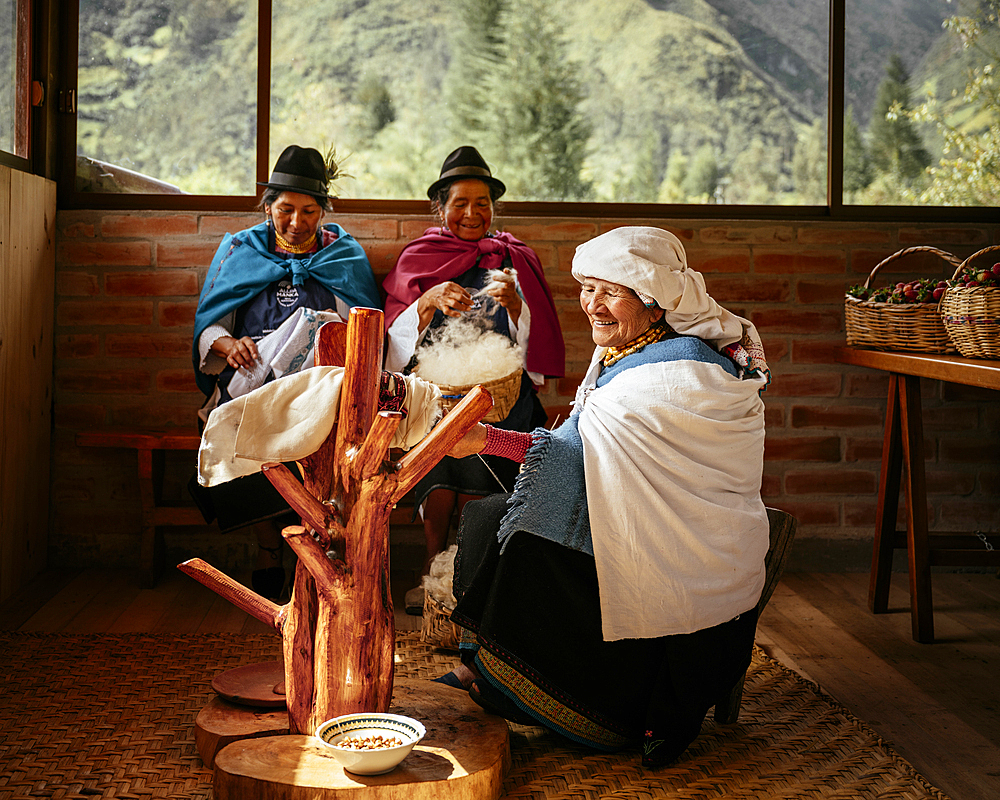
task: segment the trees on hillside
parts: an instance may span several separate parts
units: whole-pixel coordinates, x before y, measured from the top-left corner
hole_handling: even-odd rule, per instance
[[[913,123],[906,114],[912,107],[908,73],[899,54],[892,54],[886,69],[886,76],[879,87],[874,105],[869,131],[869,156],[874,167],[881,173],[891,176],[904,185],[908,185],[923,174],[924,169],[932,162]]]

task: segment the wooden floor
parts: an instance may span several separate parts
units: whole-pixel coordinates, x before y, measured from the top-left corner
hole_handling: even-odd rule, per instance
[[[867,578],[866,574],[786,573],[759,622],[758,643],[771,655],[814,682],[882,736],[930,782],[956,800],[995,800],[1000,797],[1000,581],[995,574],[937,574],[933,577],[936,642],[929,645],[912,642],[904,575],[894,575],[889,614],[873,615],[866,608]],[[175,633],[265,631],[269,628],[238,611],[180,572],[168,572],[155,589],[139,590],[129,573],[88,570],[76,573],[47,573],[0,607],[0,630],[79,633],[149,632]],[[393,594],[398,608],[413,579],[407,574],[394,581]],[[420,619],[397,612],[398,629],[418,629]]]

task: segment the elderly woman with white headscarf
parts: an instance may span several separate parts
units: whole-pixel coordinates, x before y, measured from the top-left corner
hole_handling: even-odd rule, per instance
[[[462,522],[454,583],[458,604],[451,618],[463,628],[463,666],[437,680],[465,689],[485,708],[517,722],[544,725],[578,742],[606,751],[641,744],[645,766],[669,764],[697,737],[705,713],[734,685],[750,663],[768,539],[768,521],[760,495],[764,436],[762,392],[769,376],[755,327],[719,306],[706,292],[703,276],[687,267],[683,246],[675,236],[657,228],[625,227],[604,234],[578,247],[572,267],[597,348],[566,422],[554,431],[511,432],[480,424],[461,441],[454,452],[500,454],[524,464],[512,495],[497,495],[469,504]]]

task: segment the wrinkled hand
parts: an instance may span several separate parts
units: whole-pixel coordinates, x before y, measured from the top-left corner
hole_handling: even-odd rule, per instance
[[[474,427],[469,430],[462,439],[460,439],[448,454],[455,458],[461,458],[481,452],[486,443],[487,426],[481,423],[477,423]]]
[[[230,366],[237,368],[253,369],[254,365],[259,359],[259,353],[256,345],[252,338],[247,336],[240,339],[229,337],[220,337],[212,346],[212,350],[225,359]]]
[[[439,309],[448,316],[458,317],[472,308],[473,303],[471,294],[455,282],[447,281],[436,285],[426,291],[418,301],[418,312],[422,318],[428,311],[432,313],[434,309]]]
[[[486,293],[504,307],[516,322],[521,310],[522,304],[522,300],[516,289],[516,285],[513,281],[509,282],[503,282],[497,281],[491,287],[487,288]]]

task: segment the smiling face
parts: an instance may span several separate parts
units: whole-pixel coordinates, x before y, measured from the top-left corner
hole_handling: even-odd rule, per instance
[[[271,218],[278,234],[290,244],[297,245],[304,244],[315,234],[325,213],[317,199],[310,195],[288,191],[284,191],[269,205],[265,205],[265,211]]]
[[[580,298],[581,305],[591,324],[593,342],[600,347],[622,347],[644,332],[663,315],[663,310],[657,307],[648,308],[631,289],[621,285],[594,278],[584,278],[581,285]]]
[[[454,235],[463,240],[475,241],[484,237],[488,231],[492,222],[493,212],[493,203],[488,186],[482,181],[474,179],[462,179],[450,184],[448,198],[440,212],[443,223]]]

